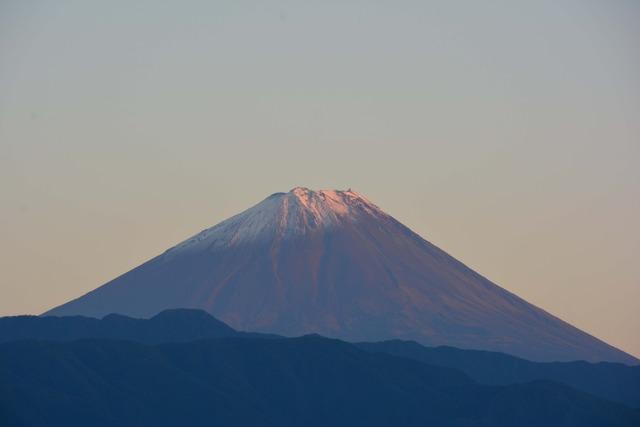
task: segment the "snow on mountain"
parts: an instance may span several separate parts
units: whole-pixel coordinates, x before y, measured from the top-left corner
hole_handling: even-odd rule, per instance
[[[307,234],[319,229],[330,229],[345,221],[356,221],[360,215],[386,215],[375,205],[359,194],[353,191],[325,190],[313,191],[303,187],[297,187],[286,193],[276,193],[249,209],[195,235],[171,249],[171,253],[233,246],[246,243],[277,238],[283,239]]]

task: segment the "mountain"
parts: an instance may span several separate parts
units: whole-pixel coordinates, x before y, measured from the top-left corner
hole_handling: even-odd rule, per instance
[[[59,426],[80,425],[103,426],[296,426],[495,426],[636,426],[640,421],[640,412],[592,396],[553,382],[537,382],[500,387],[479,385],[458,371],[384,354],[368,353],[348,343],[314,336],[299,338],[262,339],[258,338],[228,338],[180,343],[148,345],[127,341],[101,340],[82,340],[69,342],[17,341],[0,344],[0,426]]]
[[[151,344],[155,343],[191,341],[201,339],[251,335],[236,331],[202,310],[184,309],[172,309],[163,311],[150,319],[138,319],[116,314],[111,314],[99,319],[81,316],[49,317],[27,316],[13,316],[0,318],[0,343],[12,341],[30,339],[60,341],[68,341],[86,338],[128,340]]]
[[[304,188],[295,188],[287,193],[276,193],[249,209],[197,234],[138,267],[77,299],[50,310],[45,315],[80,315],[101,317],[112,312],[137,317],[150,317],[167,308],[202,308],[236,329],[295,336],[311,332],[352,341],[376,341],[390,339],[414,340],[426,345],[442,345],[504,352],[539,361],[559,361],[578,360],[638,363],[637,359],[581,331],[491,282],[413,232],[358,193],[351,191],[314,191]]]
[[[425,347],[415,342],[393,340],[381,342],[360,343],[354,344],[365,351],[384,353],[420,361],[430,365],[456,369],[466,374],[477,382],[488,385],[508,385],[543,380],[549,380],[565,384],[587,393],[636,408],[640,408],[640,366],[628,366],[623,364],[606,362],[590,363],[582,361],[570,362],[534,362],[502,353],[459,349],[451,347]]]
[[[450,347],[428,348],[414,342],[394,340],[384,342],[353,344],[366,352],[383,353],[418,361],[434,366],[458,370],[481,384],[502,386],[542,380],[562,383],[601,398],[640,408],[640,366],[632,367],[616,363],[599,363],[595,364],[584,362],[545,363],[533,362],[500,353],[458,349]],[[201,310],[174,309],[164,311],[150,319],[135,319],[120,315],[109,315],[100,320],[81,316],[54,317],[18,316],[0,318],[0,343],[21,340],[73,341],[80,339],[98,339],[127,340],[150,344],[191,341],[195,340],[234,337],[273,339],[282,337],[252,333],[238,332]]]

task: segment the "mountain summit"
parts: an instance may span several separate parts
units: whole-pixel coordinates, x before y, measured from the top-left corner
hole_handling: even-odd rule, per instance
[[[327,190],[313,191],[303,187],[297,187],[286,193],[276,193],[249,209],[200,233],[171,249],[172,253],[200,249],[204,246],[209,247],[222,247],[239,246],[245,243],[266,241],[274,243],[298,237],[310,236],[320,231],[329,231],[337,229],[342,225],[353,223],[368,216],[387,216],[379,208],[357,193],[350,190],[345,191]]]
[[[635,358],[581,331],[496,285],[422,238],[355,191],[313,190],[297,187],[286,193],[275,193],[251,208],[195,235],[147,262],[81,297],[51,310],[44,315],[84,315],[96,317],[117,313],[137,317],[150,317],[167,308],[202,308],[237,329],[284,334],[292,336],[313,333],[355,341],[369,341],[396,338],[414,340],[424,344],[499,351],[538,361],[568,360],[609,361],[637,363]]]

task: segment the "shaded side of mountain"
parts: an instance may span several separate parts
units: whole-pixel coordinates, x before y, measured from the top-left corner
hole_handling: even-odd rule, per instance
[[[20,341],[0,344],[0,424],[10,426],[58,426],[81,425],[104,426],[212,426],[390,426],[530,426],[551,425],[574,426],[634,426],[640,424],[640,412],[606,401],[553,382],[539,382],[509,386],[481,386],[459,371],[383,354],[365,352],[348,343],[314,336],[292,339],[225,338],[184,343],[147,345],[126,341],[102,340],[82,340],[70,342]]]
[[[451,347],[426,347],[411,341],[392,340],[390,341],[355,344],[360,348],[368,351],[384,353],[420,361],[432,365],[453,368],[461,371],[480,383],[491,385],[506,385],[541,380],[553,380],[606,399],[623,403],[640,409],[640,366],[629,366],[615,363],[559,362],[543,363],[530,361],[502,353],[472,350],[463,350]]]

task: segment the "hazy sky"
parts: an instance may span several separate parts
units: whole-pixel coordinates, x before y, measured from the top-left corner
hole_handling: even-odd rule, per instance
[[[640,2],[634,1],[335,1],[310,2],[242,1],[44,1],[0,0],[0,315],[40,312],[89,291],[204,228],[246,208],[274,192],[300,185],[312,188],[353,188],[426,238],[502,286],[596,336],[640,357]]]

